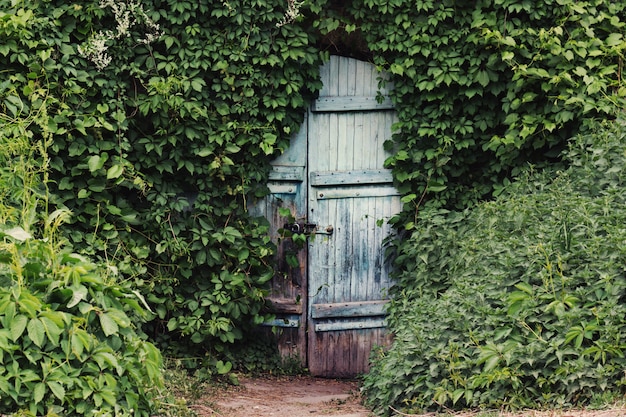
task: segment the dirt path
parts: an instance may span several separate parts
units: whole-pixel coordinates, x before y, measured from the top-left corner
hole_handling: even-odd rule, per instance
[[[373,415],[360,404],[358,385],[357,381],[350,381],[305,377],[276,377],[272,378],[245,378],[240,380],[240,386],[232,386],[220,389],[210,395],[209,401],[197,404],[193,407],[199,416],[244,417],[292,417],[315,416],[354,417],[369,417]]]
[[[358,381],[351,381],[315,378],[306,376],[291,377],[242,378],[239,386],[230,386],[213,389],[191,407],[201,417],[295,417],[318,416],[349,417],[371,417],[375,416],[360,404]],[[516,413],[460,412],[442,415],[458,417],[477,417],[482,416],[497,417],[626,417],[626,408],[606,410],[564,410],[542,411],[530,410]],[[433,412],[419,417],[437,417]],[[397,414],[397,416],[410,416],[406,414]]]

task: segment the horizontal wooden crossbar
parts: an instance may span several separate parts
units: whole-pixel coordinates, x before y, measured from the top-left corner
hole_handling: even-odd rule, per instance
[[[314,328],[316,332],[337,331],[353,330],[368,329],[386,327],[386,323],[384,318],[373,318],[373,319],[353,321],[340,321],[324,323],[315,324]]]
[[[302,166],[286,166],[274,165],[272,169],[269,174],[269,180],[278,181],[303,181],[305,177],[304,171],[306,167]]]
[[[353,198],[382,197],[396,196],[400,195],[396,188],[390,185],[389,186],[365,187],[349,187],[337,189],[324,189],[315,193],[315,198],[318,200]]]
[[[302,304],[296,302],[292,299],[275,298],[271,298],[267,300],[269,305],[267,311],[271,313],[286,314],[302,314]]]
[[[379,103],[376,96],[331,96],[329,97],[321,97],[314,101],[311,110],[314,112],[333,112],[356,111],[394,110],[394,106],[390,98],[386,97]]]
[[[300,323],[300,316],[290,316],[288,317],[280,318],[276,318],[272,320],[266,321],[262,323],[263,326],[272,327],[291,328],[295,328],[299,327]]]
[[[385,184],[392,184],[393,180],[392,171],[388,169],[381,169],[377,170],[364,170],[342,171],[328,171],[310,172],[310,185],[317,187],[345,185]]]
[[[330,318],[353,317],[363,317],[380,316],[385,315],[385,307],[389,300],[375,300],[373,301],[345,302],[343,303],[313,304],[311,307],[311,318]]]

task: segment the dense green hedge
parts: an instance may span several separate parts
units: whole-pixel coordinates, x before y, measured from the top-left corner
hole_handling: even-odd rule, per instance
[[[21,2],[2,0],[0,19],[0,70],[5,81],[0,85],[0,109],[10,118],[20,114],[27,99],[43,87],[58,100],[49,110],[51,204],[72,210],[72,223],[65,229],[75,250],[101,260],[135,283],[155,307],[157,318],[146,330],[151,337],[172,347],[196,345],[203,351],[239,340],[245,329],[261,319],[265,283],[273,274],[266,220],[249,218],[246,208],[252,199],[264,192],[270,160],[288,146],[290,136],[299,129],[309,97],[320,85],[317,74],[322,55],[313,45],[316,39],[289,17],[287,3],[276,0],[252,2],[238,1],[88,1],[76,3],[48,0]],[[41,129],[34,126],[31,133],[37,137]]]
[[[143,297],[118,275],[116,270],[74,253],[59,228],[72,214],[66,209],[50,210],[47,186],[49,163],[47,148],[53,143],[48,128],[52,122],[49,112],[57,102],[42,88],[35,88],[24,102],[16,95],[7,100],[9,113],[0,113],[3,122],[0,126],[0,413],[33,416],[83,415],[90,416],[148,416],[157,410],[156,402],[163,384],[161,373],[162,362],[160,350],[140,336],[139,326],[148,318],[148,307]]]
[[[394,142],[396,153],[387,161],[406,200],[414,208],[427,202],[439,206],[461,208],[487,197],[497,190],[529,160],[537,163],[556,159],[566,140],[594,118],[613,118],[616,108],[624,108],[623,67],[626,3],[605,0],[550,0],[539,2],[523,0],[483,0],[468,2],[428,0],[418,2],[406,0],[352,0],[344,9],[363,34],[377,64],[391,73],[390,80],[394,86],[391,95],[398,111],[399,120]],[[410,226],[415,221],[415,210],[408,208],[402,222]]]
[[[441,408],[480,407],[484,408],[563,407],[603,403],[622,398],[625,392],[626,278],[624,266],[626,262],[626,122],[621,120],[596,127],[597,133],[575,137],[565,156],[571,166],[565,170],[528,171],[506,189],[498,199],[461,212],[427,210],[422,213],[422,227],[409,238],[395,262],[403,267],[390,309],[390,326],[396,335],[393,347],[387,352],[380,352],[364,382],[364,393],[369,404],[382,415],[390,415],[390,406],[410,412]]]

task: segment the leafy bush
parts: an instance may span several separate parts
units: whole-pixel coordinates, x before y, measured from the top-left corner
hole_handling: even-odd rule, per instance
[[[626,174],[626,123],[619,121],[596,126],[596,133],[573,138],[565,156],[570,165],[566,170],[535,171],[532,167],[495,200],[459,213],[433,209],[422,212],[420,226],[403,245],[395,262],[400,270],[391,306],[389,322],[396,339],[389,351],[379,351],[363,384],[367,401],[377,412],[388,416],[390,406],[407,410],[472,407],[505,408],[584,405],[603,393],[625,393],[626,287]]]
[[[143,340],[137,335],[135,325],[143,319],[144,308],[140,303],[142,298],[124,285],[117,284],[100,269],[86,258],[70,252],[61,244],[53,244],[49,236],[45,239],[33,239],[22,227],[7,228],[1,227],[0,232],[0,310],[0,408],[4,412],[28,411],[33,415],[109,415],[148,416],[154,408],[152,401],[162,383],[161,378],[161,354],[153,345]],[[54,221],[60,213],[54,212],[48,220]]]
[[[0,238],[0,412],[24,415],[147,416],[156,408],[154,400],[161,385],[161,355],[156,347],[139,336],[136,329],[147,318],[147,305],[142,297],[125,282],[118,282],[117,270],[114,263],[97,265],[86,257],[74,253],[59,229],[71,214],[67,209],[60,209],[49,213],[48,172],[50,162],[47,150],[53,141],[48,127],[53,124],[49,111],[57,101],[42,88],[32,89],[23,101],[6,82],[2,87],[6,95],[0,106]]]

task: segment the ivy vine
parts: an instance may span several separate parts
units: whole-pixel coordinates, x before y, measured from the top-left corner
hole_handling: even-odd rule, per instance
[[[588,1],[552,0],[540,3],[516,0],[484,0],[462,4],[453,0],[412,2],[401,0],[365,0],[351,2],[347,9],[347,21],[358,25],[378,65],[390,72],[394,87],[391,93],[400,118],[393,145],[398,151],[387,161],[408,204],[406,224],[411,228],[414,223],[415,207],[425,203],[448,207],[466,207],[497,192],[527,163],[541,164],[555,161],[568,139],[595,118],[612,118],[624,107],[623,64],[625,43],[624,14],[626,6],[618,2],[599,0]]]
[[[263,320],[264,287],[273,274],[267,221],[248,216],[250,200],[263,195],[270,161],[288,146],[291,135],[299,129],[309,98],[320,86],[318,71],[322,55],[315,46],[315,37],[304,29],[298,14],[282,1],[245,2],[234,0],[209,2],[156,0],[144,2],[103,0],[69,3],[60,1],[12,2],[4,0],[0,20],[2,71],[6,76],[0,94],[3,111],[9,115],[19,112],[16,103],[42,85],[59,101],[51,107],[49,155],[51,204],[71,210],[73,215],[65,230],[75,250],[98,258],[133,282],[154,306],[155,318],[144,330],[154,339],[175,350],[214,352],[243,337],[245,329]],[[41,133],[37,127],[32,128],[33,136]]]

